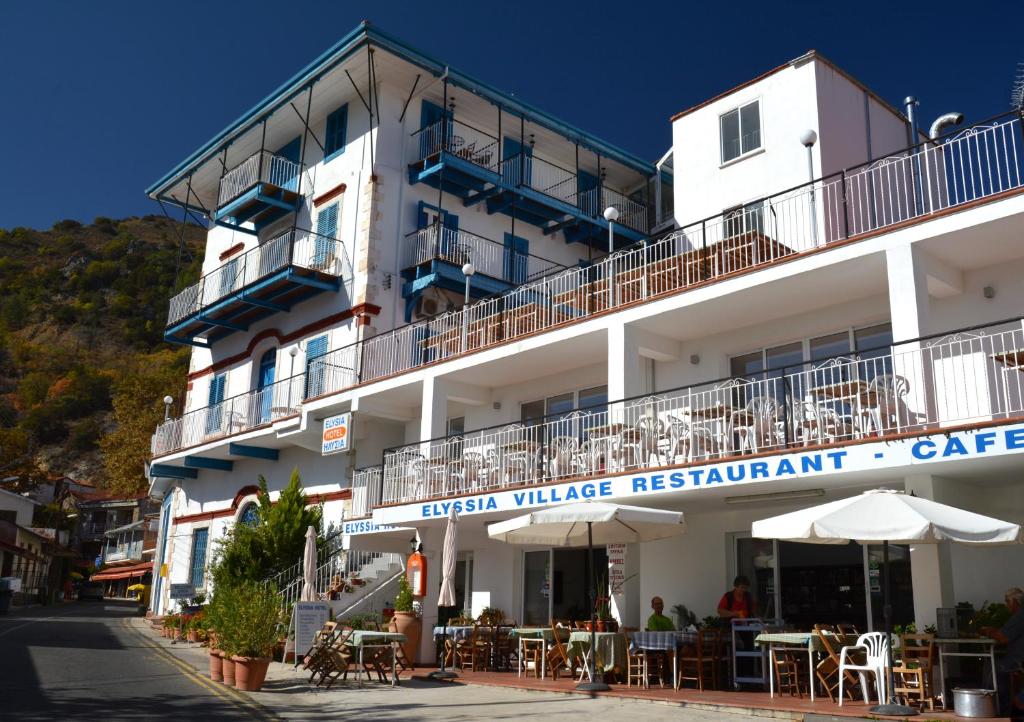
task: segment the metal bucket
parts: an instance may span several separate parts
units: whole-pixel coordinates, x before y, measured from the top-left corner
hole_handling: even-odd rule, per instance
[[[996,716],[996,694],[995,690],[979,689],[965,689],[957,688],[953,690],[954,704],[954,710],[957,716],[971,718],[990,718]]]

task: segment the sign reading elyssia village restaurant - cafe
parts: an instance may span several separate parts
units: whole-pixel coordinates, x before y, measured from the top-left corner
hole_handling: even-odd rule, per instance
[[[453,507],[459,515],[506,511],[594,499],[609,500],[676,492],[755,484],[769,481],[870,471],[885,472],[887,476],[898,475],[902,466],[905,470],[918,465],[961,459],[999,456],[1024,452],[1024,424],[1015,424],[990,430],[960,431],[900,441],[856,444],[842,449],[783,454],[755,459],[744,459],[645,473],[616,476],[590,481],[578,481],[469,496],[458,499],[414,503],[373,509],[373,521],[379,524],[397,524],[421,519],[446,518]]]

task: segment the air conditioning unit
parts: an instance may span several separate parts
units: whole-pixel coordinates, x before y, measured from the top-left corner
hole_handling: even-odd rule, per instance
[[[422,296],[417,300],[416,311],[416,316],[435,316],[439,311],[439,303],[437,299]]]

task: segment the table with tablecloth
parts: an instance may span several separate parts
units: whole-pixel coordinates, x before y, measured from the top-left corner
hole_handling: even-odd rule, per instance
[[[396,686],[398,682],[397,663],[396,651],[399,645],[408,641],[407,635],[401,633],[366,630],[354,630],[344,643],[357,649],[357,658],[361,674],[357,674],[358,683],[362,685],[361,672],[363,667],[364,652],[365,648],[387,648],[391,650],[392,675],[392,686]]]
[[[626,669],[627,663],[627,642],[625,634],[620,632],[594,632],[597,651],[595,662],[595,668],[599,667],[606,672]],[[588,671],[587,662],[591,641],[591,632],[583,630],[573,630],[570,635],[566,652],[570,659],[576,656],[583,660],[585,673]]]
[[[698,642],[699,636],[697,631],[636,631],[629,634],[630,652],[669,652],[672,656],[672,679],[673,688],[678,688],[678,651],[681,646],[694,645]]]
[[[451,639],[455,642],[464,641],[471,638],[474,629],[474,625],[450,625],[446,627],[442,625],[438,625],[433,628],[432,634],[434,639],[437,640],[445,636]]]

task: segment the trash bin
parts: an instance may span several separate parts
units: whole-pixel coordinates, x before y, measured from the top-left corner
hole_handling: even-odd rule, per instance
[[[13,598],[13,592],[10,588],[4,587],[0,587],[0,614],[7,614],[10,607],[12,596]]]

